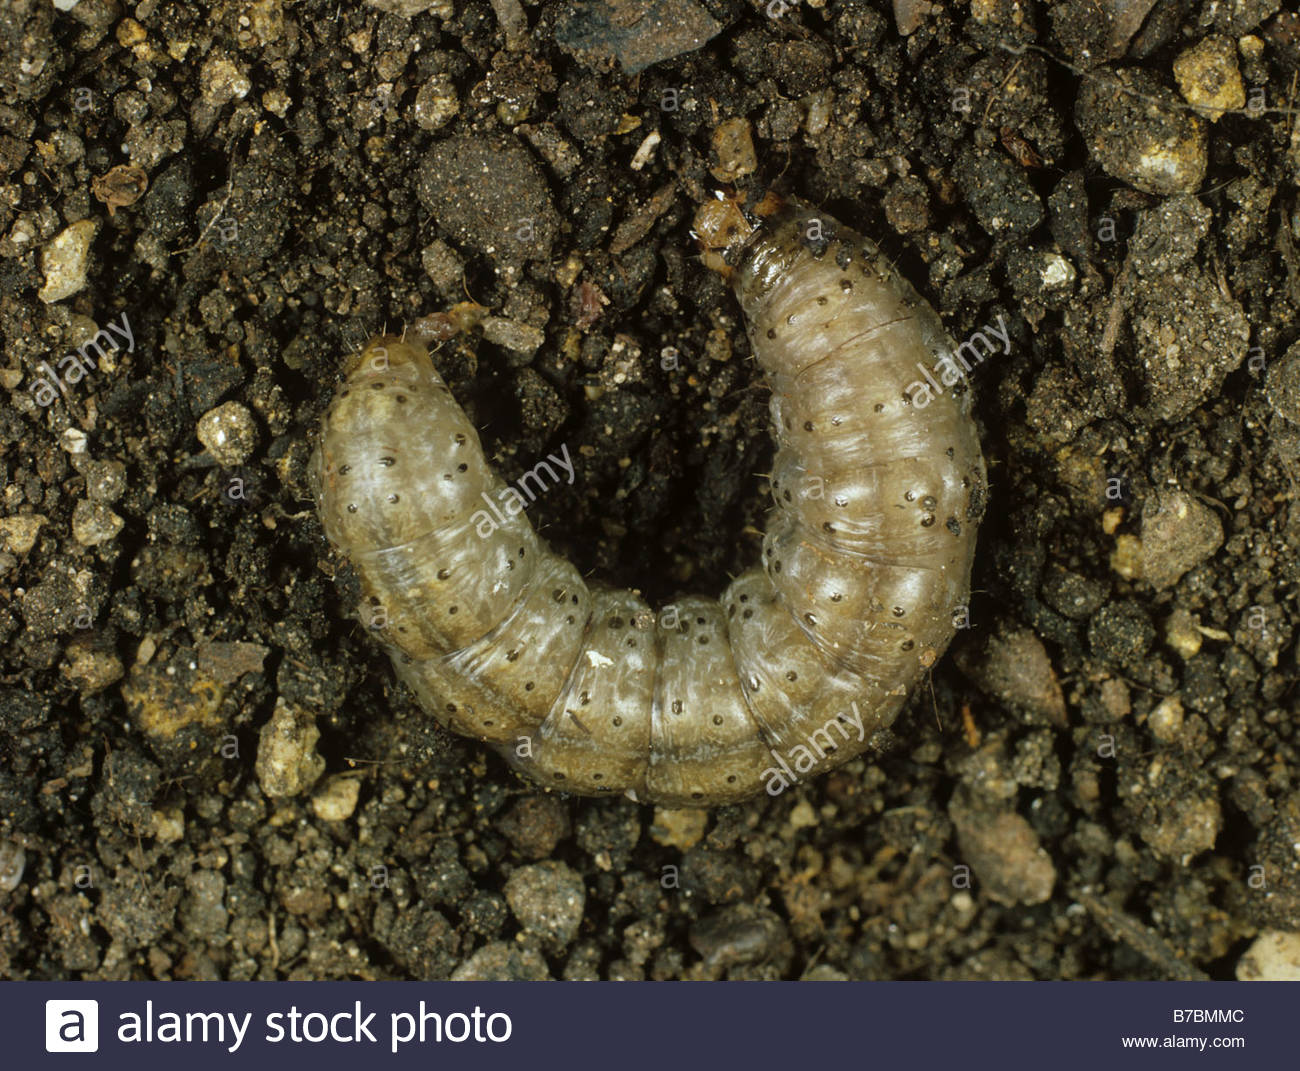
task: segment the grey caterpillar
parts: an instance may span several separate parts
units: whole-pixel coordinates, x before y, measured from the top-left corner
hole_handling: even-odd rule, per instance
[[[324,531],[357,570],[379,636],[423,707],[448,729],[493,744],[519,772],[545,786],[581,794],[625,793],[636,800],[673,806],[716,805],[770,792],[848,761],[897,716],[913,686],[944,652],[954,632],[953,614],[965,601],[987,480],[965,381],[953,373],[952,345],[937,315],[866,239],[819,212],[767,198],[747,216],[730,200],[704,205],[694,221],[707,265],[728,277],[741,304],[753,351],[771,387],[770,417],[777,446],[771,483],[774,502],[759,563],[732,582],[719,600],[690,596],[659,617],[636,593],[593,585],[541,541],[522,512],[486,528],[473,517],[505,487],[485,459],[477,434],[422,348],[392,337],[375,338],[363,350],[324,418],[311,472]]]

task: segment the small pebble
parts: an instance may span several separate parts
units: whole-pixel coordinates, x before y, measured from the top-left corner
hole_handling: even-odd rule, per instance
[[[536,860],[550,856],[561,841],[570,835],[570,825],[567,810],[564,804],[551,795],[523,796],[496,822],[497,827],[507,838],[518,853],[525,858]]]
[[[1246,99],[1245,90],[1237,61],[1236,45],[1229,37],[1212,34],[1180,54],[1173,64],[1173,72],[1183,97],[1214,123],[1228,111],[1244,108]]]
[[[241,69],[225,55],[214,51],[205,61],[200,71],[200,86],[204,101],[215,107],[221,107],[232,100],[244,98],[251,88],[251,81]]]
[[[1290,347],[1282,358],[1269,368],[1265,383],[1265,395],[1270,406],[1276,414],[1293,424],[1300,425],[1300,341]]]
[[[1148,767],[1144,780],[1149,796],[1147,806],[1139,825],[1140,835],[1154,851],[1168,860],[1185,865],[1197,855],[1213,848],[1223,824],[1222,810],[1215,795],[1193,790],[1172,798],[1166,797],[1162,791],[1166,764],[1158,756]]]
[[[808,800],[802,798],[791,810],[789,820],[793,829],[810,828],[815,827],[819,821],[817,813]]]
[[[424,131],[434,131],[442,128],[458,114],[460,107],[454,83],[447,75],[438,74],[434,76],[424,83],[417,93],[414,104],[414,117],[418,126]]]
[[[538,937],[551,946],[564,948],[576,937],[584,912],[586,895],[581,876],[563,863],[548,861],[522,867],[514,871],[506,881],[505,894],[508,904],[525,931]]]
[[[152,821],[154,838],[162,845],[178,843],[184,838],[185,826],[183,811],[180,807],[168,807],[153,810],[151,817]]]
[[[545,340],[545,334],[541,329],[516,321],[500,317],[488,316],[481,321],[481,330],[485,340],[516,353],[532,355],[539,349]]]
[[[98,221],[87,219],[74,223],[62,231],[43,247],[41,254],[41,265],[46,283],[37,294],[41,301],[48,303],[60,301],[80,291],[85,285],[90,248],[98,229]]]
[[[1300,933],[1291,933],[1279,931],[1265,931],[1259,935],[1243,955],[1236,968],[1236,976],[1239,981],[1300,981]]]
[[[25,851],[21,844],[7,840],[0,840],[0,892],[12,892],[20,884],[25,867]]]
[[[316,817],[324,821],[344,821],[354,813],[359,798],[360,782],[357,777],[347,774],[339,774],[327,778],[312,796],[311,807]]]
[[[218,464],[226,468],[236,467],[247,461],[258,445],[258,430],[251,413],[242,405],[236,402],[228,402],[204,414],[197,425],[197,436]]]
[[[1147,720],[1147,726],[1156,738],[1164,743],[1171,744],[1177,741],[1183,730],[1183,706],[1179,699],[1171,696],[1161,701],[1150,713]]]
[[[66,660],[61,669],[62,673],[77,689],[82,696],[96,695],[121,680],[124,675],[124,665],[111,649],[102,649],[89,640],[75,639],[70,643],[65,655]]]
[[[959,666],[984,692],[1018,712],[1027,724],[1065,726],[1068,720],[1062,691],[1053,669],[1051,659],[1041,640],[1029,629],[1008,628],[990,636],[982,648],[966,647],[959,658]]]
[[[1014,811],[988,808],[972,804],[966,792],[958,792],[949,805],[949,814],[955,826],[962,855],[961,862],[969,863],[979,883],[978,889],[997,902],[1008,906],[1042,904],[1051,897],[1057,875],[1051,858],[1042,847],[1034,830],[1027,820]]]
[[[260,731],[255,770],[264,794],[271,798],[295,796],[310,788],[324,771],[325,761],[314,751],[319,735],[313,715],[308,711],[290,707],[282,698],[278,698],[272,717]]]
[[[477,951],[461,964],[451,975],[451,981],[546,981],[552,979],[544,958],[535,949],[517,946],[498,941],[490,943]]]
[[[713,132],[712,144],[719,163],[710,169],[712,175],[721,182],[733,182],[739,178],[752,173],[757,169],[757,158],[749,120],[742,118],[733,118],[720,123]]]
[[[119,533],[123,526],[123,519],[109,507],[101,503],[84,499],[78,501],[74,509],[71,528],[74,539],[83,546],[94,546],[110,541]]]
[[[1165,624],[1165,640],[1168,646],[1177,653],[1185,661],[1189,660],[1200,651],[1203,641],[1203,634],[1197,626],[1197,621],[1190,611],[1182,607],[1173,610]]]
[[[45,516],[38,514],[21,514],[0,519],[0,549],[21,556],[26,555],[34,546],[40,527],[48,520]]]
[[[712,17],[705,6],[690,0],[601,0],[600,3],[560,5],[554,31],[556,42],[593,68],[603,69],[616,57],[626,75],[633,75],[656,63],[699,49],[722,30],[722,24]],[[794,7],[794,0],[787,0],[789,6]]]
[[[1195,192],[1205,176],[1208,154],[1206,123],[1199,117],[1183,110],[1181,102],[1148,71],[1130,69],[1082,80],[1076,117],[1091,153],[1107,173],[1145,192],[1162,195]]]
[[[671,808],[656,806],[650,832],[651,837],[656,843],[685,852],[701,840],[708,828],[709,812],[705,809],[683,808]]]
[[[439,290],[445,294],[459,294],[464,274],[465,263],[462,257],[444,241],[437,239],[421,251],[421,262],[425,272]]]
[[[1143,580],[1159,591],[1169,589],[1188,571],[1207,560],[1223,545],[1224,529],[1215,510],[1185,492],[1172,492],[1162,495],[1144,509],[1140,536],[1119,535],[1111,560],[1112,568],[1127,580]]]
[[[126,473],[125,466],[117,460],[95,460],[84,457],[74,464],[85,480],[87,497],[94,502],[108,504],[116,502],[124,493],[126,485]]]

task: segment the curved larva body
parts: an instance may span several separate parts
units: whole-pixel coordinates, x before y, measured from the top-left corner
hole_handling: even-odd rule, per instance
[[[398,673],[444,726],[494,744],[517,769],[544,785],[585,794],[624,791],[640,800],[671,805],[717,804],[768,791],[849,760],[894,719],[914,684],[944,651],[953,633],[953,613],[965,600],[986,480],[965,382],[936,394],[918,368],[935,369],[952,348],[936,315],[864,238],[820,215],[817,226],[832,238],[807,242],[811,213],[790,211],[733,239],[731,276],[756,354],[772,388],[771,414],[778,446],[771,485],[777,505],[764,540],[762,564],[741,575],[718,600],[691,597],[658,616],[635,594],[592,586],[540,541],[522,512],[489,531],[475,516],[504,487],[485,461],[477,435],[423,350],[389,337],[370,343],[324,421],[313,469],[325,533],[358,569],[378,634],[390,647]]]

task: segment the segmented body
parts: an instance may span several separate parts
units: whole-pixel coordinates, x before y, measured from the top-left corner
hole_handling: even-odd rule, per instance
[[[484,457],[477,434],[422,348],[390,337],[368,344],[326,417],[313,467],[324,531],[361,575],[368,618],[422,705],[448,729],[494,744],[519,772],[546,786],[583,794],[627,793],[639,800],[670,805],[713,805],[776,790],[849,760],[896,717],[912,687],[945,650],[954,632],[953,613],[965,602],[986,477],[967,390],[940,319],[867,240],[813,210],[794,205],[761,222],[726,226],[706,260],[729,276],[742,307],[754,353],[770,385],[772,427],[777,446],[771,485],[775,501],[759,563],[732,582],[719,600],[690,596],[657,615],[636,593],[591,584],[540,540],[522,511],[487,529],[475,515],[504,488]],[[718,221],[700,216],[697,228],[717,231]]]

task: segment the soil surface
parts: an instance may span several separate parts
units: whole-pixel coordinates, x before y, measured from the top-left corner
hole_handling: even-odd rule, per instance
[[[1300,69],[1300,20],[1275,0],[980,0],[949,4],[873,0],[227,1],[6,0],[0,18],[0,975],[10,978],[528,978],[1101,979],[1284,976],[1287,968],[1247,953],[1258,937],[1294,949],[1300,927],[1300,689],[1296,688],[1300,449],[1300,127],[1292,111]],[[567,445],[578,472],[528,507],[547,537],[591,575],[663,602],[682,592],[715,593],[756,558],[767,506],[767,398],[726,286],[701,264],[689,232],[695,207],[719,189],[750,195],[775,186],[872,235],[938,309],[953,336],[988,352],[971,374],[991,481],[967,626],[874,754],[778,796],[700,813],[539,793],[478,744],[448,735],[422,713],[355,616],[356,575],[325,543],[305,478],[313,435],[350,352],[372,334],[436,314],[459,327],[434,356],[508,481]]]

